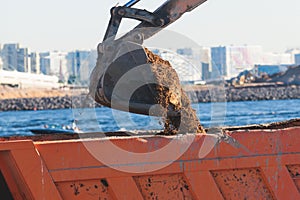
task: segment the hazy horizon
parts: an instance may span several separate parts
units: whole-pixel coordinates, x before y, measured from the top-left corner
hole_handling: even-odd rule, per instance
[[[186,14],[179,20],[170,26],[167,30],[172,30],[184,35],[197,43],[201,46],[238,45],[261,45],[265,51],[282,52],[290,48],[300,47],[300,28],[298,20],[300,16],[300,0],[273,1],[267,0],[262,1],[256,0],[248,0],[244,1],[234,0],[220,1],[222,0],[209,0],[205,3],[191,12]],[[60,1],[56,0],[47,1],[29,0],[25,1],[17,0],[3,1],[1,5],[0,19],[0,44],[9,43],[19,43],[23,46],[39,52],[56,50],[67,51],[71,51],[77,49],[95,49],[98,43],[101,42],[110,18],[110,8],[118,3],[122,5],[129,1],[88,0],[80,2],[76,2],[69,0]],[[150,0],[143,0],[134,7],[153,11],[166,1]],[[138,23],[130,20],[125,20],[121,25],[120,33],[127,32]]]

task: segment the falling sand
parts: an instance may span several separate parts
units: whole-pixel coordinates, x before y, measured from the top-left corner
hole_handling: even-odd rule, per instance
[[[179,78],[175,70],[174,70],[169,62],[164,60],[147,49],[145,49],[148,58],[148,62],[151,66],[152,71],[157,80],[157,84],[156,89],[159,95],[157,100],[160,105],[165,109],[164,126],[164,134],[169,135],[174,135],[180,133],[203,133],[204,135],[205,131],[201,125],[199,120],[196,114],[195,110],[192,109],[190,101],[187,95],[183,90],[180,84]],[[176,116],[171,116],[167,113],[180,113]]]

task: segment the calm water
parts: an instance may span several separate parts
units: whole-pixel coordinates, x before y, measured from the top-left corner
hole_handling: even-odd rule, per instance
[[[0,112],[0,136],[15,135],[31,135],[30,129],[41,128],[46,124],[59,126],[64,125],[71,125],[74,119],[76,118],[78,127],[84,131],[107,131],[132,130],[163,129],[159,118],[142,116],[117,111],[113,111],[108,108],[97,108],[99,109],[61,110],[31,111],[7,112]],[[206,103],[197,104],[193,105],[196,110],[201,122],[205,127],[216,126],[229,126],[246,125],[281,121],[296,118],[300,118],[300,100],[283,100],[279,101],[268,101],[246,102],[214,103],[216,104]]]

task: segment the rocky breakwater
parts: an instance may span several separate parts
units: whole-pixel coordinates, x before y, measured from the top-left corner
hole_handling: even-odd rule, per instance
[[[0,100],[0,111],[11,111],[32,110],[43,110],[64,109],[68,109],[82,107],[82,106],[87,107],[95,107],[94,102],[89,99],[87,100],[81,96],[64,96],[60,97],[54,97],[32,98],[24,98],[6,99]],[[100,106],[96,104],[96,108]]]
[[[265,87],[254,87],[234,88],[230,88],[226,91],[227,101],[249,101],[268,100],[275,100],[296,99],[300,99],[300,86],[271,86]]]
[[[273,84],[275,85],[255,85],[239,87],[214,87],[198,89],[188,92],[192,98],[193,102],[220,102],[225,101],[229,102],[238,101],[248,101],[271,100],[275,100],[296,99],[300,99],[300,86],[292,85],[294,86],[280,86]]]
[[[186,89],[187,93],[190,98],[192,102],[221,102],[225,101],[229,102],[236,101],[247,101],[270,100],[296,99],[300,99],[300,86],[293,85],[291,86],[273,85],[255,84],[253,85],[244,86],[236,87],[227,87],[201,86],[194,86],[191,88]],[[64,109],[69,109],[79,107],[100,107],[100,105],[95,103],[92,99],[86,100],[86,93],[81,95],[76,95],[74,96],[70,95],[55,97],[27,98],[22,98],[0,99],[0,111],[9,111],[32,110]]]

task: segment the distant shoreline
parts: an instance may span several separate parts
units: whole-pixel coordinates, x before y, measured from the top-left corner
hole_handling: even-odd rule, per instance
[[[246,101],[273,100],[299,99],[300,99],[300,86],[284,86],[273,85],[269,86],[264,86],[236,87],[214,88],[203,90],[198,90],[191,92],[191,100],[194,102],[220,102],[225,101],[227,102]]]
[[[6,86],[1,86],[0,84],[0,100],[14,99],[33,98],[57,97],[72,96],[83,93],[87,93],[87,89],[76,89],[78,90],[65,88],[61,89],[44,89],[38,88],[40,89],[32,88],[14,88]]]
[[[200,87],[196,86],[193,90],[189,89],[187,92],[190,97],[193,103],[223,102],[246,101],[273,100],[296,99],[300,99],[300,86],[275,86],[243,87],[228,87],[224,88],[220,87],[208,87],[202,86]],[[63,109],[70,109],[75,106],[94,107],[95,105],[91,99],[85,102],[84,101],[86,94],[73,93],[74,95],[57,96],[30,98],[20,98],[0,99],[0,111],[10,111],[33,110]],[[96,104],[97,107],[101,106]]]

